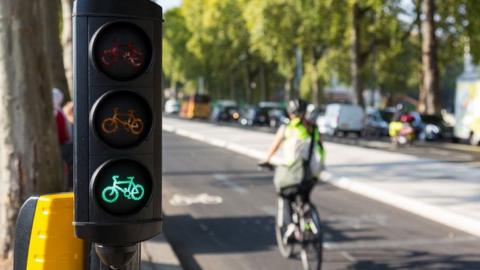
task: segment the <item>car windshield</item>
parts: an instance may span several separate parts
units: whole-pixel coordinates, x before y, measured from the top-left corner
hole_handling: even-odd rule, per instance
[[[443,120],[441,116],[435,115],[422,115],[422,121],[427,124],[442,124],[443,122]]]
[[[393,117],[394,113],[389,111],[380,111],[380,115],[383,120],[387,122],[391,122],[391,121]]]

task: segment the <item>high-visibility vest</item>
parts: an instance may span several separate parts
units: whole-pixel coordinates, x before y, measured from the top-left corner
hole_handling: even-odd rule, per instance
[[[301,156],[304,160],[308,160],[309,148],[310,144],[311,136],[307,129],[303,124],[300,118],[294,118],[286,125],[284,133],[284,144],[283,148],[285,164],[286,166],[293,164]],[[315,143],[315,151],[319,151],[322,160],[324,159],[325,153],[324,149],[317,143]],[[315,142],[319,142],[320,136],[317,130],[314,130],[314,136]]]

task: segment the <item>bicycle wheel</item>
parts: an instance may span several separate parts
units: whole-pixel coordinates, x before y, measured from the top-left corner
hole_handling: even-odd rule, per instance
[[[288,226],[282,221],[284,220],[283,213],[283,202],[280,201],[283,199],[279,199],[277,206],[276,217],[275,229],[275,233],[277,245],[281,254],[284,258],[288,258],[292,257],[294,247],[292,243],[287,243],[285,238],[284,237]]]
[[[143,132],[144,124],[143,126],[143,121],[140,119],[138,118],[132,122],[130,126],[130,131],[131,129],[132,134],[137,135],[141,134]]]
[[[134,186],[131,191],[131,198],[136,201],[141,200],[143,198],[144,194],[144,189],[142,185],[137,184],[137,185]]]
[[[305,270],[321,270],[322,263],[323,259],[323,232],[321,226],[320,219],[317,211],[314,206],[310,205],[310,209],[305,213],[303,225],[305,226],[303,231],[304,237],[304,242],[302,245],[302,249],[300,254],[302,265]]]
[[[102,198],[105,202],[109,203],[113,203],[116,202],[119,196],[119,193],[117,189],[113,187],[106,187],[102,192]]]
[[[114,133],[117,131],[118,127],[118,123],[112,118],[106,118],[106,119],[102,121],[102,131],[105,133],[109,134]]]

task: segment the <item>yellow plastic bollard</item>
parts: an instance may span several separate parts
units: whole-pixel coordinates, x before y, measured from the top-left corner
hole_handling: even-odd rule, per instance
[[[73,215],[74,208],[73,193],[62,193],[58,194],[47,195],[39,197],[36,205],[31,232],[26,265],[26,270],[84,270],[84,242],[74,236]]]

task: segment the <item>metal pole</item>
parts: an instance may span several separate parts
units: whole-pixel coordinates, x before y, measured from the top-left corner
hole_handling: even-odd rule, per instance
[[[96,250],[94,245],[90,245],[90,251],[89,258],[90,258],[88,270],[140,270],[141,256],[141,244],[136,244],[137,250],[134,255],[130,262],[126,265],[122,267],[118,268],[112,268],[108,266],[107,266],[103,263],[102,262],[97,254]]]

